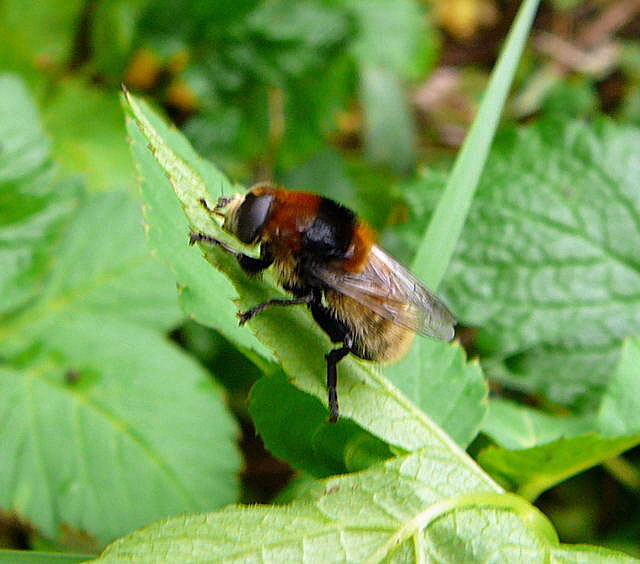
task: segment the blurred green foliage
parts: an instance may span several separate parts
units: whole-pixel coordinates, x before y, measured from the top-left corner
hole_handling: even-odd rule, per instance
[[[355,209],[377,229],[382,244],[405,263],[411,263],[449,174],[449,167],[475,114],[496,57],[519,3],[488,0],[250,0],[207,2],[195,0],[3,1],[0,9],[0,546],[86,552],[155,519],[181,512],[212,511],[236,500],[265,501],[286,484],[292,470],[269,456],[255,438],[254,424],[269,451],[292,467],[300,481],[369,468],[372,484],[394,469],[379,462],[406,451],[414,436],[403,442],[372,403],[370,424],[356,413],[332,428],[325,423],[324,406],[307,392],[323,394],[321,382],[293,387],[321,365],[321,355],[306,362],[296,355],[308,339],[310,351],[327,343],[305,326],[276,355],[248,329],[235,326],[236,288],[186,244],[188,228],[177,201],[169,202],[156,188],[170,183],[131,121],[127,132],[119,98],[122,83],[175,123],[195,150],[176,132],[161,130],[168,146],[206,181],[212,197],[227,184],[218,170],[240,185],[268,179],[327,195]],[[502,484],[536,501],[552,520],[563,541],[608,545],[640,556],[640,462],[637,449],[620,454],[638,443],[638,382],[639,288],[640,10],[621,0],[605,3],[559,0],[542,4],[530,45],[522,60],[479,191],[442,288],[460,321],[459,339],[474,363],[468,362],[460,346],[415,348],[404,363],[384,370],[421,413],[428,414],[475,457]],[[350,362],[345,368],[357,383],[344,397],[350,403],[381,375]],[[592,553],[589,560],[615,561],[612,553]],[[482,375],[488,375],[492,393],[488,400]],[[242,469],[237,452],[239,439],[246,459]],[[262,332],[278,331],[278,318]]]

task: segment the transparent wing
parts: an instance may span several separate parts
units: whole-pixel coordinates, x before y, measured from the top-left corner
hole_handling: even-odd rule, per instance
[[[408,270],[375,244],[371,251],[368,264],[361,273],[347,273],[336,267],[321,267],[314,272],[322,281],[335,290],[352,298],[381,316],[413,331],[432,338],[452,340],[454,333],[455,318],[439,298]]]

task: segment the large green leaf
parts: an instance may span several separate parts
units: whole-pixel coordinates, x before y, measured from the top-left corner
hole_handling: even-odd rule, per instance
[[[154,519],[182,512],[223,506],[235,499],[235,480],[238,458],[233,446],[235,430],[207,374],[154,331],[106,317],[99,321],[81,314],[62,317],[58,329],[37,342],[38,355],[33,355],[23,364],[0,368],[0,437],[4,452],[0,464],[0,502],[3,508],[17,512],[49,536],[57,537],[63,522],[96,536],[101,541],[110,540]]]
[[[569,404],[593,402],[608,383],[624,336],[640,333],[640,270],[637,251],[640,245],[640,193],[637,179],[640,130],[604,121],[592,123],[553,121],[506,133],[497,144],[486,171],[447,280],[446,293],[457,315],[466,323],[480,327],[477,342],[482,351],[504,361],[485,364],[489,370],[516,387],[546,393],[553,400]]]
[[[20,153],[13,162],[2,163],[0,175],[7,184],[8,206],[0,209],[0,222],[9,243],[3,259],[24,258],[24,267],[6,278],[16,287],[23,279],[27,285],[18,309],[14,298],[2,307],[14,307],[0,318],[0,445],[0,508],[15,512],[48,536],[58,537],[62,523],[107,541],[153,519],[185,511],[220,507],[236,498],[235,472],[239,463],[235,447],[235,428],[207,374],[159,334],[181,319],[175,303],[175,290],[165,268],[151,257],[145,245],[138,206],[126,192],[82,195],[76,189],[72,199],[50,179],[47,151],[29,98],[16,80],[2,79],[0,86],[11,98],[0,96],[0,102],[8,127],[2,145]]]
[[[97,561],[112,564],[135,561],[141,563],[168,560],[185,563],[208,561],[243,562],[463,562],[468,563],[494,561],[541,562],[606,562],[632,561],[623,554],[587,547],[573,547],[559,544],[551,525],[536,509],[515,496],[498,493],[475,481],[465,483],[447,463],[421,451],[359,473],[329,479],[319,483],[303,499],[282,507],[232,507],[215,514],[186,516],[154,524],[112,544]]]
[[[121,194],[92,195],[76,213],[58,249],[57,260],[35,305],[3,324],[1,345],[9,358],[0,375],[0,415],[4,453],[0,466],[2,507],[15,510],[53,537],[62,520],[92,533],[102,540],[110,539],[162,515],[223,505],[235,499],[233,473],[239,462],[233,446],[234,431],[217,392],[209,385],[207,374],[168,344],[156,331],[176,323],[175,294],[162,267],[151,258],[145,248],[136,205]],[[131,495],[145,501],[131,505]]]
[[[0,463],[0,498],[2,507],[16,511],[51,536],[56,536],[63,520],[106,541],[159,516],[190,510],[218,507],[235,499],[234,473],[238,465],[233,426],[217,391],[212,387],[206,373],[163,339],[156,331],[176,322],[175,294],[161,266],[148,255],[143,242],[136,206],[126,197],[108,194],[91,197],[77,212],[60,245],[55,266],[37,303],[0,327],[5,361],[0,377],[0,424],[3,453]],[[141,501],[131,504],[132,496]]]

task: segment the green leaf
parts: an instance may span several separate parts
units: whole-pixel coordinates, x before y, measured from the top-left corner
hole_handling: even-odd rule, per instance
[[[52,248],[56,241],[61,228],[68,219],[77,203],[79,192],[77,185],[67,182],[53,184],[48,141],[40,125],[34,102],[21,81],[13,75],[0,75],[0,191],[2,195],[2,206],[0,210],[0,313],[6,314],[32,301],[42,289],[43,279],[50,266]]]
[[[485,482],[483,476],[469,466],[469,460],[431,426],[420,412],[401,399],[401,395],[372,372],[364,369],[362,364],[349,359],[341,370],[341,396],[345,414],[390,444],[406,449],[423,441],[429,446],[427,450],[431,467],[430,480],[439,475],[451,488],[460,483],[465,492],[486,488],[491,490],[496,486]],[[215,516],[187,518],[167,523],[168,529],[160,525],[158,530],[147,529],[153,546],[149,546],[143,531],[139,545],[129,549],[124,541],[124,551],[134,550],[140,558],[151,548],[150,558],[154,558],[153,551],[161,545],[165,554],[171,544],[177,559],[185,557],[181,543],[174,538],[174,534],[192,539],[197,537],[206,551],[228,549],[229,545],[222,542],[218,534],[228,535],[231,522],[235,536],[230,543],[236,547],[243,538],[244,555],[250,554],[251,546],[246,544],[246,538],[256,539],[262,550],[270,541],[282,546],[280,531],[286,531],[290,540],[291,530],[299,531],[301,536],[292,538],[291,543],[297,546],[307,538],[302,524],[305,520],[303,506],[289,506],[283,509],[232,509]],[[326,392],[318,374],[324,374],[321,342],[326,341],[318,329],[308,323],[302,311],[270,311],[252,321],[252,327],[264,342],[274,349],[293,383],[324,400]],[[149,118],[149,109],[129,95],[131,109],[152,150],[168,175],[193,227],[219,237],[226,237],[198,202],[201,197],[208,198],[204,182],[193,166],[180,157],[180,143],[175,139],[169,144],[160,137]],[[205,248],[206,256],[228,275],[241,293],[240,306],[254,305],[278,291],[267,282],[247,279],[232,258],[214,248]],[[290,404],[289,398],[282,395],[271,396],[274,410]],[[295,455],[295,444],[282,440],[280,446],[301,459],[306,453]],[[281,512],[289,516],[296,515],[296,525],[281,519]],[[483,527],[496,516],[481,515]],[[358,510],[358,502],[350,500],[344,505]],[[483,504],[470,494],[471,503]],[[258,522],[263,524],[265,532],[256,529]],[[376,485],[376,491],[385,491],[384,485]],[[433,464],[444,464],[447,468],[433,468]],[[323,533],[313,528],[313,538]],[[312,430],[302,434],[303,440],[309,437]],[[245,527],[242,520],[245,515],[250,521]],[[272,421],[265,426],[278,429]],[[275,418],[277,423],[282,424],[282,418]],[[271,518],[281,523],[277,527]],[[464,477],[459,480],[454,475]]]
[[[487,411],[487,402],[488,388],[478,361],[467,363],[465,353],[458,343],[451,344],[424,339],[418,339],[404,359],[385,368],[385,373],[391,380],[408,398],[425,412],[464,449],[473,440],[479,431]]]
[[[487,435],[500,446],[512,450],[528,448],[551,442],[562,437],[570,437],[593,430],[593,426],[590,418],[569,416],[564,417],[551,415],[536,409],[507,400],[495,398],[490,401],[487,418],[482,428],[482,432]]]
[[[69,224],[56,250],[56,259],[41,288],[38,296],[30,306],[5,319],[0,329],[0,350],[18,351],[30,347],[33,340],[48,331],[54,331],[60,323],[60,318],[70,312],[77,312],[95,316],[97,322],[103,316],[128,319],[132,324],[164,330],[174,326],[181,319],[175,303],[175,294],[165,268],[150,256],[145,245],[137,206],[127,194],[114,192],[87,196]]]
[[[598,415],[598,427],[606,436],[615,436],[640,432],[640,338],[628,338],[623,345],[620,360],[611,380],[603,396]]]
[[[87,531],[105,542],[151,520],[183,511],[219,507],[235,499],[234,473],[238,465],[233,425],[206,373],[162,338],[157,331],[176,323],[175,295],[163,268],[146,252],[135,203],[121,194],[91,195],[77,212],[57,250],[55,267],[50,273],[37,302],[0,325],[0,344],[6,358],[0,372],[0,441],[4,446],[0,466],[0,506],[16,511],[48,535],[56,538],[62,521]],[[131,505],[131,495],[141,500]]]
[[[478,457],[479,463],[495,477],[505,482],[520,495],[531,501],[535,500],[542,492],[556,484],[592,466],[599,464],[608,458],[612,458],[640,443],[640,434],[624,436],[608,439],[594,433],[588,433],[569,438],[564,438],[533,448],[518,450],[511,450],[495,447],[490,447],[481,451]]]
[[[347,357],[340,365],[339,393],[342,403],[342,414],[387,443],[407,451],[430,445],[433,452],[458,461],[471,476],[479,472],[472,461],[435,425],[369,364]],[[299,308],[272,308],[250,322],[250,326],[260,340],[279,358],[284,369],[295,386],[326,401],[324,353],[332,346],[326,336],[310,319],[308,313]],[[214,201],[206,190],[206,185],[218,191],[221,185],[227,192],[231,188],[221,175],[210,173],[191,157],[182,158],[190,153],[176,134],[166,140],[162,138],[155,126],[158,120],[144,104],[132,96],[128,96],[129,105],[138,125],[148,141],[150,148],[168,176],[193,229],[225,240],[230,238],[209,215],[200,202],[203,197],[209,202]],[[267,275],[264,280],[250,279],[242,272],[234,258],[214,247],[203,245],[205,256],[231,280],[240,295],[238,303],[242,310],[273,297],[281,292]],[[232,245],[238,245],[237,241],[229,240]]]
[[[329,479],[314,485],[306,498],[282,507],[231,507],[214,514],[186,516],[154,524],[112,544],[97,561],[106,564],[135,561],[142,563],[165,559],[186,563],[208,560],[235,562],[380,562],[475,562],[500,561],[537,562],[578,562],[587,554],[593,562],[623,561],[623,554],[597,549],[560,545],[551,525],[540,512],[516,496],[488,491],[478,483],[460,483],[447,464],[422,451],[358,473]],[[460,488],[473,493],[459,494]]]
[[[66,173],[82,173],[90,190],[103,190],[111,188],[133,188],[135,176],[126,142],[126,133],[117,94],[99,89],[76,79],[64,81],[58,85],[55,95],[48,101],[44,114],[45,127],[52,136],[54,156]]]
[[[446,295],[461,321],[480,327],[476,343],[484,354],[495,356],[493,364],[485,363],[486,370],[514,386],[531,392],[542,392],[557,403],[593,405],[611,377],[623,338],[640,332],[640,267],[637,250],[640,245],[640,193],[637,188],[637,155],[640,150],[640,130],[604,121],[591,123],[551,121],[505,134],[497,143],[447,279]]]
[[[137,125],[128,116],[127,125],[132,155],[138,174],[138,179],[144,203],[143,214],[145,218],[147,239],[153,253],[169,265],[177,281],[181,307],[188,316],[203,324],[217,329],[227,338],[238,345],[253,350],[268,359],[272,356],[259,341],[247,330],[239,327],[236,315],[237,309],[232,300],[236,292],[226,277],[203,261],[200,250],[188,247],[189,227],[179,202],[175,197],[171,184],[162,168],[147,148],[148,141]],[[211,171],[210,166],[198,157],[177,132],[169,129],[161,119],[149,112],[147,117],[154,130],[171,142],[173,150],[180,150],[194,167],[200,167],[200,173],[211,178],[211,187],[217,194],[222,187],[228,188],[227,181],[219,173]]]
[[[234,441],[235,429],[208,375],[159,334],[180,320],[174,289],[165,268],[151,257],[145,244],[137,205],[126,192],[94,194],[82,197],[76,188],[73,200],[51,178],[47,150],[32,105],[22,86],[12,78],[0,79],[2,126],[8,126],[3,142],[8,157],[17,152],[16,159],[0,166],[9,206],[0,210],[0,221],[7,244],[2,257],[6,261],[24,258],[24,270],[11,271],[6,288],[24,281],[28,292],[16,308],[16,298],[3,304],[4,314],[0,319],[0,444],[4,445],[0,465],[0,508],[16,512],[48,536],[58,537],[62,522],[106,541],[153,519],[185,511],[220,507],[236,498],[235,472],[239,464]]]
[[[414,260],[413,266],[415,271],[431,288],[436,289],[441,281],[453,255],[468,214],[474,194],[490,148],[496,128],[538,5],[538,0],[528,0],[522,3],[502,50],[472,127],[464,142],[448,181],[446,189],[437,206]]]
[[[316,477],[324,477],[364,469],[393,455],[386,444],[363,430],[352,421],[343,418],[336,423],[328,423],[326,409],[317,399],[299,390],[287,382],[286,378],[282,374],[262,377],[252,388],[250,397],[249,410],[257,430],[268,450],[297,469],[301,469]]]
[[[0,506],[16,511],[51,537],[57,538],[62,521],[93,534],[102,541],[110,540],[154,519],[182,512],[220,507],[234,500],[236,487],[234,475],[239,463],[234,444],[235,429],[206,372],[152,330],[106,316],[100,319],[78,313],[62,316],[56,330],[47,333],[34,344],[38,352],[0,368],[0,437],[4,453],[0,463]]]
[[[6,550],[0,549],[0,564],[71,564],[83,562],[90,558],[88,555],[79,555],[62,553],[42,552],[28,551]]]

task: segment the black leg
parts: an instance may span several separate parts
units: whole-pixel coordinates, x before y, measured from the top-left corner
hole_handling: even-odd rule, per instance
[[[337,364],[347,355],[351,352],[351,345],[345,343],[343,346],[332,350],[325,355],[327,366],[327,379],[328,401],[330,415],[329,422],[337,422],[339,415],[339,410],[337,392]]]
[[[290,306],[294,305],[307,304],[313,300],[313,294],[307,295],[290,299],[272,299],[257,305],[244,312],[239,312],[238,316],[240,319],[240,325],[244,325],[246,322],[265,309],[272,306]]]
[[[225,242],[200,232],[190,232],[189,244],[192,245],[199,241],[203,241],[212,245],[218,246],[226,252],[234,256],[245,273],[249,275],[255,275],[267,268],[273,263],[273,258],[267,247],[263,246],[261,249],[261,258],[252,257],[236,250]]]
[[[203,206],[205,210],[211,214],[215,214],[215,210],[208,205],[207,201],[203,198],[201,198],[200,200],[199,198],[199,203]]]
[[[222,241],[201,232],[197,232],[191,231],[189,238],[189,245],[193,245],[197,242],[202,241],[218,246],[225,250],[227,252],[237,257],[241,254],[230,246]]]
[[[327,366],[327,379],[328,401],[330,414],[329,421],[334,422],[338,421],[339,411],[337,393],[337,365],[347,354],[352,353],[356,354],[353,348],[353,338],[347,325],[333,314],[331,310],[325,306],[318,300],[311,302],[309,306],[314,319],[325,332],[333,342],[343,342],[342,346],[331,351],[325,355]]]
[[[331,310],[322,304],[320,298],[310,303],[309,307],[313,317],[316,322],[324,332],[328,335],[332,342],[337,343],[346,341],[349,334],[349,329],[341,320],[334,316]]]

